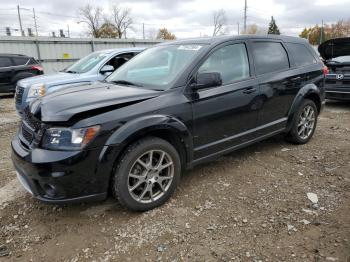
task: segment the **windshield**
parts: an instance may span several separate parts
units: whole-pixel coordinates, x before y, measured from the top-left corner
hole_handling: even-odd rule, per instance
[[[342,56],[331,59],[333,60],[330,61],[334,61],[340,63],[350,63],[350,55],[346,56]]]
[[[66,68],[63,72],[72,73],[83,73],[87,72],[93,68],[108,55],[104,52],[95,52],[81,59],[72,65]]]
[[[125,64],[106,79],[109,82],[115,82],[119,84],[126,84],[151,89],[165,90],[171,87],[170,83],[172,83],[191,62],[199,51],[202,49],[202,45],[192,45],[175,45],[157,46],[149,49],[143,52]]]

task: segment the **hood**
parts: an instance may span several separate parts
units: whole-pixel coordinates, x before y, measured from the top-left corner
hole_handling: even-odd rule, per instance
[[[155,97],[161,94],[161,92],[146,89],[123,86],[100,82],[102,83],[96,83],[72,87],[67,89],[59,90],[34,101],[30,106],[30,110],[33,114],[37,114],[40,112],[42,121],[47,122],[63,122],[67,121],[77,114],[85,112],[92,112],[96,110],[100,111],[106,109],[110,109],[110,110]]]
[[[76,74],[61,72],[57,72],[59,73],[56,73],[45,75],[36,76],[20,80],[18,84],[23,87],[29,87],[34,84],[37,84],[42,83],[49,87],[50,86],[58,85],[67,84],[71,83],[78,79],[81,79],[82,75],[80,74]]]
[[[350,54],[350,37],[346,37],[348,38],[337,38],[328,40],[319,45],[318,50],[322,58],[326,60],[342,56],[349,56]]]

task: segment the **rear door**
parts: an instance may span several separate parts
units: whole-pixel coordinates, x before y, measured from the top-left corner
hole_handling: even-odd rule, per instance
[[[245,42],[234,42],[232,43],[226,43],[214,49],[201,64],[196,72],[217,72],[221,74],[223,82],[221,86],[217,87],[200,90],[194,94],[192,103],[194,124],[194,158],[199,160],[209,156],[226,150],[243,143],[251,139],[251,130],[256,126],[257,116],[257,108],[256,103],[259,93],[257,80],[252,76],[249,56],[248,56]]]
[[[11,86],[11,82],[14,71],[12,63],[12,61],[9,57],[1,56],[0,57],[0,92],[2,92],[13,91],[9,89],[11,89],[15,88]]]
[[[251,51],[253,55],[255,67],[255,71],[257,76],[260,88],[263,104],[259,112],[258,123],[259,135],[264,135],[279,131],[285,128],[287,121],[287,116],[294,98],[301,86],[301,78],[290,69],[291,66],[288,53],[283,43],[277,40],[263,39],[265,40],[251,40],[250,45]]]

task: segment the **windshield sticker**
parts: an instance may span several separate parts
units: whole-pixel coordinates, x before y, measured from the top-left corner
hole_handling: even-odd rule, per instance
[[[200,50],[202,47],[203,46],[197,45],[182,45],[178,47],[178,50],[183,50],[196,51]]]

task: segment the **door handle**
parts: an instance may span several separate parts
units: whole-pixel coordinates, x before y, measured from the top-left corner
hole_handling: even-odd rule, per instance
[[[245,94],[249,94],[253,93],[257,91],[257,88],[253,87],[250,87],[243,90],[244,95]]]

